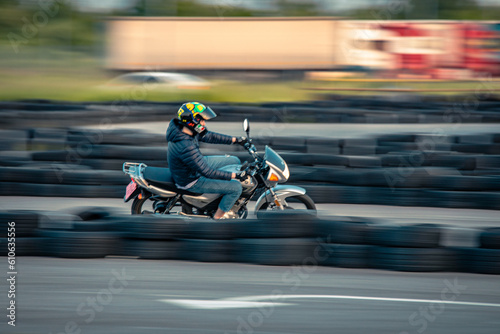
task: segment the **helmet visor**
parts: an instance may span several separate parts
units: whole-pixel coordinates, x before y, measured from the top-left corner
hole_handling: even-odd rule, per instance
[[[204,110],[199,112],[197,115],[198,117],[202,116],[200,117],[205,120],[209,120],[216,117],[218,115],[209,107],[207,106],[206,105]]]

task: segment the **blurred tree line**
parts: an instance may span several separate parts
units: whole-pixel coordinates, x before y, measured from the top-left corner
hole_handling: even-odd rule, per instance
[[[500,3],[496,6],[480,6],[476,0],[389,0],[384,4],[379,4],[350,11],[345,14],[354,19],[369,19],[367,20],[382,19],[386,20],[395,19],[399,20],[404,19],[412,20],[431,19],[460,20],[500,20]]]
[[[367,2],[368,7],[352,10],[325,13],[322,9],[321,1],[271,0],[274,9],[255,9],[239,6],[244,0],[214,0],[210,3],[193,0],[139,0],[130,8],[106,13],[84,12],[75,8],[71,0],[0,0],[0,40],[20,45],[29,43],[46,46],[59,46],[84,49],[102,41],[103,31],[101,23],[106,17],[113,16],[205,16],[224,17],[237,16],[241,17],[262,16],[318,16],[322,15],[345,16],[355,19],[443,19],[466,20],[500,20],[500,6],[481,7],[476,0],[388,0],[384,3],[378,2]]]
[[[22,2],[15,0],[0,0],[0,40],[12,44],[20,46],[27,44],[46,46],[72,46],[76,47],[94,45],[98,39],[96,32],[96,15],[92,15],[75,10],[70,1],[26,1]]]

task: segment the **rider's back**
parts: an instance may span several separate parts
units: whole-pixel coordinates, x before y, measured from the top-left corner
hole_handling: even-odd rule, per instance
[[[171,171],[173,179],[178,186],[184,187],[197,180],[202,175],[206,177],[217,179],[227,180],[231,180],[231,173],[215,170],[209,167],[199,149],[198,139],[199,135],[191,136],[182,132],[180,122],[176,119],[172,119],[167,130],[166,139],[168,143],[167,158],[169,167]],[[201,141],[217,144],[224,144],[231,143],[232,137],[211,132],[207,132]]]

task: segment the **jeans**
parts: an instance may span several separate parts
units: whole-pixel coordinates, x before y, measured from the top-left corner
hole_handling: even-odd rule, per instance
[[[201,176],[193,186],[188,189],[189,191],[199,193],[218,193],[223,194],[219,207],[222,211],[226,212],[230,211],[233,206],[242,193],[242,187],[240,181],[236,180],[225,180],[211,179]],[[214,169],[219,169],[225,166],[235,164],[241,164],[239,158],[232,156],[209,156],[205,158],[210,167]]]

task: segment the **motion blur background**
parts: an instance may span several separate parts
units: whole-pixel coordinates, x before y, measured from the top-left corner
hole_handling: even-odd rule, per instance
[[[328,333],[498,333],[499,279],[486,274],[500,274],[500,97],[500,0],[27,0],[0,0],[0,249],[7,249],[7,222],[15,221],[18,280],[18,326],[6,329],[10,333],[150,333]],[[318,219],[305,213],[270,216],[269,220],[219,222],[181,219],[177,216],[130,215],[130,204],[122,201],[129,179],[121,170],[125,160],[166,167],[165,127],[185,101],[199,101],[210,105],[219,115],[209,126],[210,130],[240,136],[242,119],[250,119],[252,137],[259,151],[268,144],[285,158],[292,172],[289,183],[303,187],[318,205]],[[238,147],[201,145],[205,154],[232,154],[244,161],[249,155]],[[270,304],[260,302],[276,291],[283,291],[287,303]],[[7,295],[5,279],[0,294]]]
[[[311,80],[327,80],[321,87],[344,89],[476,89],[476,84],[462,81],[499,75],[499,60],[500,8],[496,0],[431,1],[393,0],[364,1],[250,0],[210,0],[74,1],[1,0],[0,28],[2,88],[0,92],[0,99],[52,99],[76,101],[108,101],[122,97],[123,93],[100,88],[119,74],[129,71],[170,71],[197,74],[214,82],[211,90],[200,92],[152,89],[144,99],[162,101],[198,99],[207,101],[230,102],[295,101],[314,98],[309,91],[303,89],[321,85]],[[386,81],[390,79],[433,79],[437,81]],[[350,91],[340,91],[344,94],[365,94],[374,92]],[[302,20],[271,20],[293,16]],[[433,94],[454,94],[449,91],[437,91]],[[249,85],[249,80],[260,81],[258,85]],[[334,81],[341,78],[353,81]]]
[[[238,136],[240,123],[245,117],[255,124],[257,145],[270,144],[285,155],[294,170],[292,181],[305,183],[316,202],[327,202],[482,208],[498,208],[500,137],[496,126],[500,121],[498,96],[500,68],[500,6],[498,1],[475,0],[315,1],[282,0],[270,1],[219,0],[209,1],[180,0],[104,1],[28,1],[2,0],[1,5],[1,82],[2,166],[14,168],[4,170],[2,193],[6,195],[38,195],[67,196],[64,184],[75,185],[75,181],[36,176],[26,179],[14,166],[35,169],[52,164],[75,172],[83,168],[114,171],[116,180],[104,182],[98,177],[74,196],[93,197],[121,197],[126,179],[119,169],[124,160],[142,160],[165,167],[164,128],[182,102],[197,100],[211,105],[219,115],[215,129]],[[205,146],[207,152],[219,152],[216,147]]]

